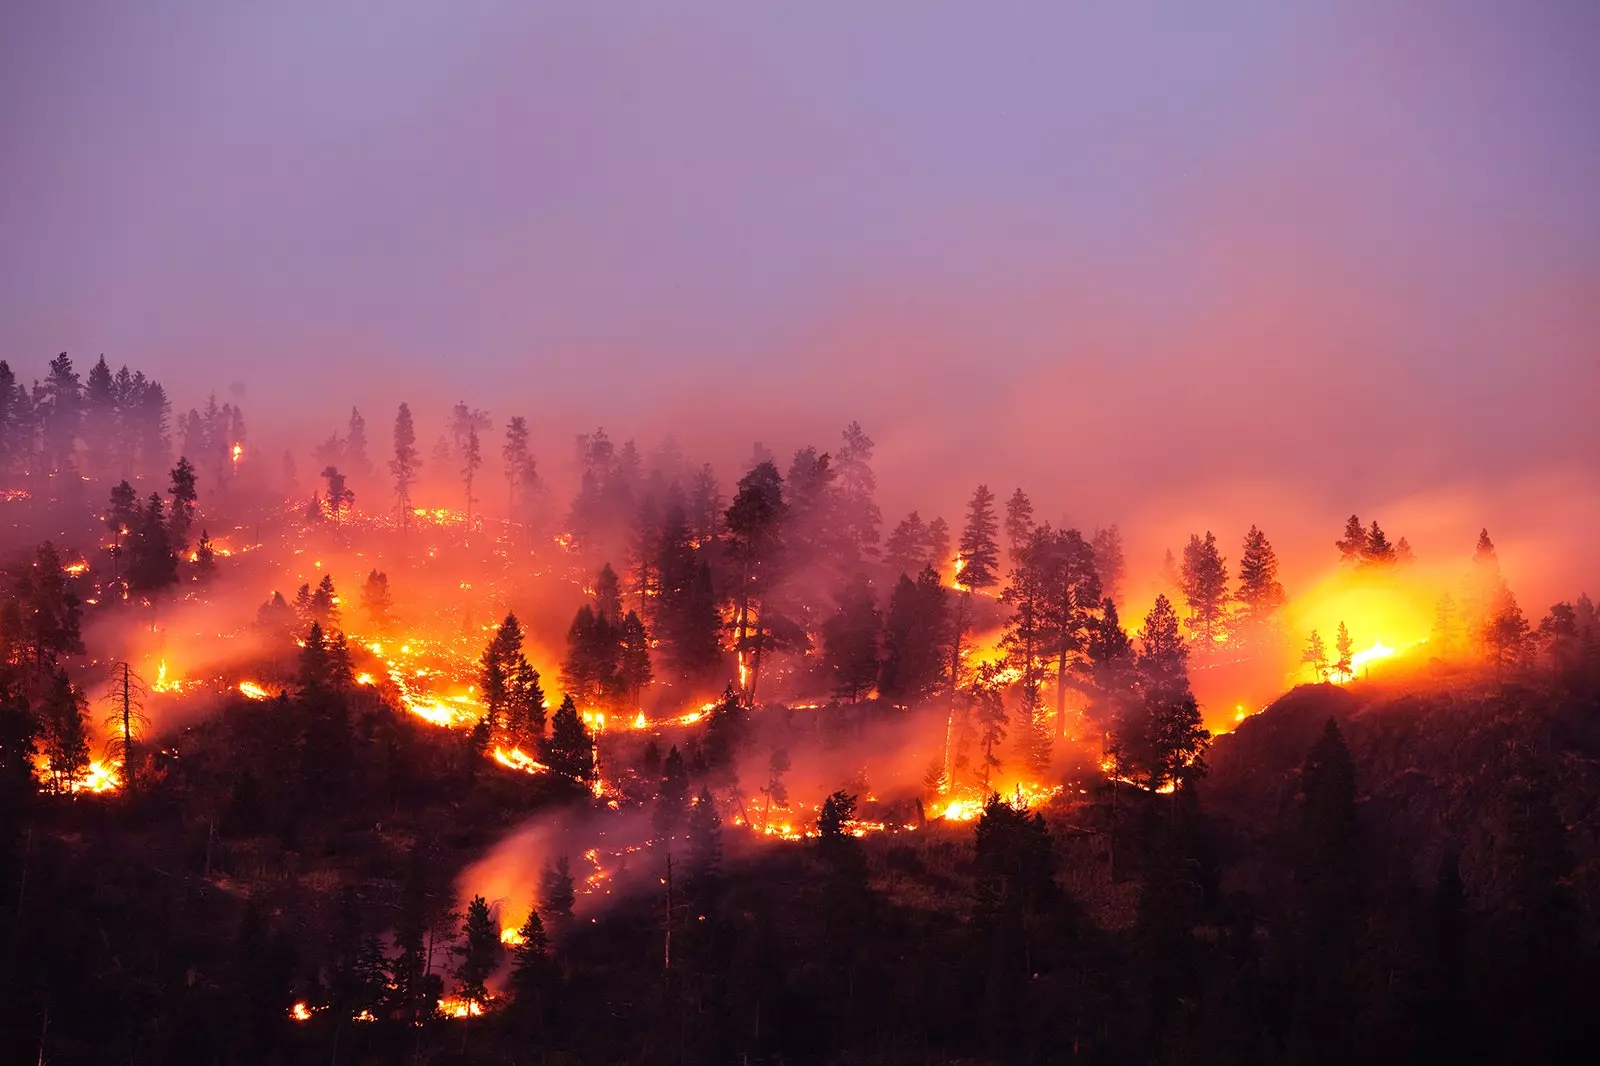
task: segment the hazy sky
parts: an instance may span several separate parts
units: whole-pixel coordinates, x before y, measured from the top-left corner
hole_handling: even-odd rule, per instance
[[[262,3],[85,1],[0,7],[0,355],[31,376],[57,351],[150,369],[186,404],[237,381],[258,426],[296,408],[327,429],[356,401],[379,439],[400,398],[431,420],[459,397],[499,415],[529,413],[547,450],[586,422],[649,438],[672,424],[692,452],[828,444],[852,417],[876,436],[891,510],[932,469],[959,485],[1024,482],[1089,524],[1167,499],[1299,500],[1315,520],[1443,491],[1506,500],[1536,479],[1566,501],[1594,491],[1600,387],[1600,5],[1590,2],[1031,4]],[[943,490],[924,509],[954,512],[955,489]]]

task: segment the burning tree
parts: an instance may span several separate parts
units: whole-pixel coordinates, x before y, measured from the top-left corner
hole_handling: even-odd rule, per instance
[[[761,617],[769,611],[769,599],[776,584],[781,530],[785,514],[781,478],[774,463],[767,461],[756,465],[739,483],[739,490],[726,514],[730,551],[739,568],[734,624],[735,644],[740,664],[740,680],[747,699],[753,699],[769,621]]]
[[[979,484],[969,503],[967,520],[960,540],[957,568],[956,583],[965,589],[982,591],[998,583],[999,549],[996,539],[998,524],[994,509],[995,494],[985,485]]]
[[[44,737],[44,753],[47,759],[49,780],[52,790],[58,793],[68,793],[88,768],[90,762],[86,714],[87,702],[82,694],[70,681],[65,671],[57,669],[51,678],[43,703]]]
[[[144,699],[148,691],[142,679],[132,672],[127,662],[114,665],[112,685],[103,700],[114,712],[105,719],[104,726],[111,737],[107,746],[110,757],[120,762],[123,787],[130,796],[137,791],[136,768],[136,745],[151,724],[144,712]]]

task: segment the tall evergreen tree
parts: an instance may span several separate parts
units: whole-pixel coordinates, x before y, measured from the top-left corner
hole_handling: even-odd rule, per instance
[[[1226,566],[1213,534],[1208,530],[1203,540],[1197,535],[1192,535],[1184,551],[1181,572],[1181,588],[1189,609],[1188,627],[1197,647],[1205,657],[1213,656],[1220,641],[1226,636],[1224,624],[1229,596],[1227,585],[1228,576]]]
[[[1158,595],[1150,612],[1146,617],[1140,634],[1141,648],[1137,662],[1139,686],[1147,701],[1160,704],[1173,703],[1191,694],[1187,673],[1188,649],[1179,631],[1177,615],[1165,595]]]
[[[416,434],[412,415],[408,405],[402,401],[397,411],[393,431],[393,457],[388,464],[394,483],[396,506],[402,528],[409,528],[412,515],[411,487],[416,483],[421,464],[419,451],[416,446]]]
[[[564,776],[587,786],[593,781],[595,772],[593,739],[587,730],[572,698],[568,694],[551,719],[551,734],[543,739],[541,746],[541,759],[553,772]]]
[[[516,514],[516,490],[518,485],[524,483],[531,460],[529,449],[529,432],[526,417],[514,416],[507,420],[505,441],[501,453],[508,486],[508,515],[514,519]]]
[[[181,457],[171,472],[171,485],[168,492],[172,499],[168,515],[168,537],[174,551],[181,554],[188,548],[188,537],[195,519],[197,498],[196,477],[195,469],[188,459]]]
[[[884,544],[884,560],[892,574],[915,574],[929,561],[930,549],[927,527],[917,511],[913,511],[897,525]]]
[[[73,686],[64,671],[57,669],[52,675],[43,703],[44,735],[43,752],[47,760],[50,785],[56,793],[67,793],[82,777],[89,767],[88,730],[86,716],[86,700],[80,691]]]
[[[941,688],[944,672],[944,655],[947,644],[948,603],[937,573],[931,566],[925,566],[915,581],[902,574],[891,595],[884,628],[882,665],[878,681],[880,697],[900,705],[913,706],[926,702]]]
[[[1389,541],[1375,519],[1369,528],[1365,545],[1361,552],[1361,561],[1363,565],[1381,568],[1388,568],[1395,565],[1397,557],[1396,549]]]
[[[1340,562],[1348,565],[1356,565],[1360,563],[1368,543],[1367,533],[1358,516],[1353,513],[1347,521],[1343,536],[1334,544],[1340,553]]]
[[[880,662],[879,647],[882,618],[871,584],[864,574],[857,573],[839,593],[836,611],[823,625],[824,662],[834,679],[834,694],[854,704],[869,692],[877,679]]]
[[[1353,655],[1353,641],[1344,622],[1340,621],[1337,631],[1335,645],[1337,657],[1331,671],[1338,677],[1348,680],[1354,678]]]
[[[459,959],[456,970],[459,995],[468,1002],[482,1007],[488,1000],[487,980],[499,966],[503,949],[499,933],[491,918],[487,901],[479,894],[469,903],[461,932],[463,943],[455,949]]]
[[[1275,551],[1261,530],[1253,524],[1245,537],[1238,573],[1239,586],[1235,597],[1241,608],[1241,629],[1251,644],[1259,644],[1267,640],[1276,615],[1287,599],[1282,585],[1277,578],[1279,564]]]
[[[734,618],[735,650],[739,653],[742,686],[748,699],[752,698],[759,672],[764,624],[759,616],[768,610],[768,595],[776,583],[785,511],[780,477],[775,466],[769,461],[758,464],[739,482],[739,489],[726,514],[726,525],[731,556],[739,569]]]
[[[568,857],[562,854],[551,864],[545,866],[541,874],[538,909],[555,918],[568,919],[572,917],[575,900],[574,880],[571,875]]]
[[[875,501],[876,477],[870,466],[874,451],[874,443],[857,422],[852,421],[843,432],[843,441],[836,457],[839,529],[843,543],[849,553],[846,563],[864,556],[875,556],[880,538],[881,513]]]
[[[968,505],[968,515],[960,541],[958,560],[960,565],[957,583],[964,588],[975,590],[990,588],[999,583],[999,550],[996,538],[998,527],[994,506],[995,496],[986,485],[978,485]]]
[[[1029,498],[1019,486],[1007,501],[1005,519],[1005,529],[1009,543],[1010,555],[1014,566],[1018,565],[1020,557],[1027,545],[1034,528],[1034,516],[1033,507]]]
[[[617,682],[628,707],[635,710],[639,708],[643,690],[654,678],[650,654],[650,640],[643,622],[635,611],[630,610],[622,620],[618,641],[618,659]]]
[[[365,491],[367,480],[373,476],[372,462],[368,454],[368,446],[365,429],[365,420],[356,407],[352,406],[348,420],[344,451],[344,461],[350,470],[362,483]]]
[[[1122,582],[1126,572],[1126,563],[1120,527],[1114,523],[1108,527],[1096,530],[1092,540],[1095,566],[1100,578],[1103,594],[1114,599],[1120,595]]]
[[[480,440],[476,426],[469,426],[462,451],[461,475],[465,489],[467,528],[471,528],[473,504],[476,500],[473,487],[477,472],[481,468],[483,463]]]

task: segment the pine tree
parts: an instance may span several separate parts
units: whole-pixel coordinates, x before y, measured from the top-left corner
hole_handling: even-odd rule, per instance
[[[640,705],[643,690],[654,678],[649,649],[650,641],[644,624],[636,612],[629,610],[622,622],[619,638],[618,683],[630,708],[637,710]]]
[[[473,489],[475,477],[483,462],[481,448],[481,444],[476,425],[471,425],[468,429],[462,451],[461,475],[465,489],[466,507],[466,525],[469,530],[472,524],[472,507],[476,500]]]
[[[51,787],[56,793],[66,793],[84,775],[90,763],[85,698],[72,684],[63,670],[55,670],[44,700],[44,753],[48,762]]]
[[[663,765],[663,775],[659,783],[658,793],[653,816],[653,825],[657,840],[668,840],[682,827],[689,809],[689,790],[687,774],[684,762],[676,746],[672,746]]]
[[[577,612],[568,632],[568,652],[562,663],[561,682],[568,695],[583,702],[586,707],[608,706],[623,691],[619,669],[622,650],[620,629],[607,621],[604,615],[586,603]]]
[[[455,949],[459,959],[456,971],[459,995],[466,1000],[481,1007],[487,1002],[488,995],[486,983],[500,963],[502,948],[499,932],[492,921],[486,899],[480,895],[474,897],[469,904],[462,929],[463,944]]]
[[[788,794],[783,782],[783,775],[792,767],[786,749],[776,748],[771,752],[768,762],[767,779],[760,791],[764,797],[762,823],[764,832],[770,825],[770,814],[773,805],[786,806],[788,802]]]
[[[526,481],[526,474],[531,462],[529,451],[529,432],[526,417],[514,416],[507,420],[505,441],[501,453],[508,486],[508,517],[514,520],[516,516],[516,487]]]
[[[132,672],[128,663],[114,664],[112,682],[103,702],[113,712],[104,720],[103,725],[109,738],[107,745],[108,754],[122,765],[122,785],[129,796],[137,793],[137,776],[138,744],[150,727],[150,720],[144,712],[144,699],[148,692],[141,678]]]
[[[1019,486],[1008,500],[1006,505],[1005,528],[1009,543],[1010,555],[1014,568],[1018,563],[1020,556],[1026,547],[1034,528],[1033,508],[1030,499]]]
[[[655,616],[655,632],[663,658],[676,674],[690,682],[704,678],[714,671],[721,657],[720,638],[721,623],[708,565],[702,555],[711,550],[696,548],[686,508],[678,501],[668,503],[657,540],[658,593]]]
[[[927,524],[926,539],[929,562],[936,570],[942,573],[951,562],[951,536],[949,524],[941,517],[936,517]]]
[[[1119,526],[1114,523],[1108,527],[1095,531],[1092,541],[1095,567],[1099,575],[1104,595],[1114,599],[1118,597],[1126,570],[1126,565],[1122,539]]]
[[[834,679],[834,694],[854,704],[870,691],[877,678],[880,663],[878,643],[883,621],[870,582],[864,575],[858,573],[840,592],[835,613],[823,624],[824,662]]]
[[[1344,622],[1340,621],[1337,631],[1335,645],[1337,657],[1332,667],[1332,672],[1334,676],[1347,680],[1354,678],[1353,657],[1353,642]]]
[[[310,598],[310,615],[323,625],[325,630],[337,629],[340,621],[340,602],[330,574],[324,574]]]
[[[216,569],[215,550],[207,530],[203,528],[194,554],[195,572],[195,580],[203,585],[208,584],[214,578]]]
[[[365,430],[365,420],[356,407],[352,406],[347,427],[347,434],[344,445],[344,461],[359,480],[371,478],[373,471],[372,464],[367,451],[368,447]],[[364,490],[367,482],[363,481]]]
[[[1366,566],[1380,568],[1390,568],[1395,565],[1397,554],[1396,548],[1390,543],[1376,520],[1371,523],[1367,536],[1366,543],[1361,552],[1361,563]]]
[[[1503,586],[1491,602],[1482,640],[1498,673],[1505,668],[1519,663],[1525,650],[1528,636],[1528,624],[1515,598],[1509,590]]]
[[[375,632],[381,635],[387,634],[393,622],[393,599],[387,574],[372,568],[363,585],[361,595],[361,605],[369,624]]]
[[[981,787],[987,793],[992,777],[998,773],[1003,764],[997,753],[1007,734],[1008,717],[1004,703],[1000,663],[984,663],[977,668],[971,687],[971,693],[978,745],[981,752],[978,774]]]
[[[571,696],[567,695],[551,719],[551,734],[541,742],[541,759],[553,772],[585,785],[591,784],[594,777],[594,748],[593,739],[586,728]]]
[[[1042,538],[1036,564],[1042,568],[1045,652],[1055,660],[1056,716],[1055,737],[1061,740],[1065,735],[1066,703],[1069,675],[1079,675],[1087,672],[1090,629],[1102,597],[1102,587],[1096,567],[1094,550],[1076,528],[1052,532]]]
[[[1279,565],[1276,553],[1261,530],[1253,524],[1245,537],[1238,573],[1239,584],[1236,598],[1241,608],[1241,626],[1252,642],[1258,644],[1267,639],[1269,629],[1277,613],[1286,601],[1283,585],[1276,579]]]
[[[393,457],[387,465],[394,480],[396,506],[402,528],[410,528],[412,514],[411,487],[416,482],[421,464],[420,455],[416,446],[416,434],[412,415],[408,405],[402,401],[397,411],[393,431]]]
[[[688,510],[688,517],[697,547],[708,545],[722,533],[724,502],[711,464],[704,464],[695,474],[691,488]]]
[[[129,558],[128,581],[130,589],[135,592],[154,593],[178,582],[178,562],[169,537],[160,494],[152,493],[129,540],[128,551]]]
[[[1312,630],[1306,647],[1302,654],[1301,663],[1311,666],[1316,681],[1325,683],[1328,679],[1329,667],[1329,662],[1324,642],[1318,631]]]
[[[691,897],[697,900],[701,907],[705,906],[720,865],[722,853],[720,820],[708,788],[703,786],[688,813],[688,886]]]
[[[1224,624],[1226,608],[1229,598],[1225,561],[1218,549],[1214,535],[1208,530],[1203,541],[1198,535],[1192,535],[1184,551],[1181,572],[1181,590],[1189,608],[1188,629],[1203,657],[1211,657],[1226,635]]]
[[[884,559],[891,573],[900,574],[916,573],[927,562],[928,550],[928,529],[917,511],[913,511],[896,526],[884,544]]]
[[[781,532],[785,514],[780,475],[771,461],[756,465],[743,479],[725,518],[731,556],[739,569],[734,625],[735,645],[741,665],[741,682],[747,699],[753,699],[759,672],[762,627],[758,615],[766,610],[765,598],[777,578],[773,572],[781,545]]]
[[[541,875],[538,909],[546,914],[556,918],[568,919],[572,917],[575,900],[574,882],[571,874],[567,856],[561,854],[552,865],[545,865]]]
[[[847,554],[845,562],[876,555],[880,536],[881,514],[875,501],[876,477],[870,466],[874,451],[874,443],[857,422],[852,421],[843,432],[843,443],[837,454],[835,467],[837,471],[839,532]]]
[[[1368,544],[1367,532],[1357,515],[1352,514],[1347,521],[1343,537],[1334,543],[1339,550],[1341,563],[1353,566],[1360,563]]]
[[[355,493],[348,488],[346,476],[334,465],[327,465],[320,475],[327,483],[325,503],[326,516],[332,519],[336,525],[341,522],[345,514],[353,505]]]
[[[60,656],[84,653],[85,649],[80,632],[81,612],[80,601],[71,589],[59,555],[52,542],[47,540],[38,547],[30,564],[18,573],[14,587],[21,625],[18,640],[33,668],[35,676],[41,678],[55,667]]]
[[[550,954],[548,937],[537,909],[531,909],[528,917],[519,929],[510,951],[513,961],[509,982],[513,1000],[513,1009],[537,1029],[542,1028],[556,972]]]
[[[111,457],[117,427],[113,376],[102,354],[87,376],[84,392],[84,416],[82,424],[82,435],[86,451],[85,468],[89,477],[97,479],[107,476],[112,468]]]
[[[957,584],[963,588],[975,590],[990,588],[999,583],[999,550],[996,538],[998,525],[994,508],[995,496],[986,485],[980,485],[975,490],[968,507],[968,515],[959,544]]]
[[[197,495],[195,469],[188,459],[180,457],[178,463],[171,472],[171,486],[169,491],[172,501],[168,516],[168,539],[174,551],[181,554],[188,547],[188,536],[195,518]]]
[[[1395,563],[1401,567],[1413,565],[1416,561],[1414,552],[1407,538],[1403,536],[1395,543]]]
[[[711,712],[707,725],[704,743],[704,753],[708,766],[714,770],[720,770],[729,766],[743,741],[748,728],[748,718],[744,704],[734,686],[730,682],[718,704]]]
[[[1176,614],[1165,595],[1158,595],[1152,609],[1146,617],[1140,635],[1142,647],[1137,659],[1139,686],[1147,701],[1154,703],[1174,703],[1190,694],[1187,671],[1188,649],[1180,633]]]
[[[878,680],[878,690],[881,697],[901,706],[919,705],[931,698],[943,682],[945,650],[948,638],[948,602],[937,573],[931,566],[925,566],[914,581],[902,573],[891,595],[884,627],[882,663]]]

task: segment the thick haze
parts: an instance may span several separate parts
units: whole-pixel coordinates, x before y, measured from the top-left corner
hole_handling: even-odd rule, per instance
[[[976,5],[461,4],[10,3],[0,15],[0,356],[32,375],[58,350],[147,368],[186,406],[237,381],[256,436],[293,424],[324,435],[358,402],[379,450],[398,399],[417,408],[425,454],[451,401],[530,416],[546,467],[566,461],[568,433],[597,424],[649,441],[668,428],[731,481],[750,441],[830,447],[851,417],[875,435],[886,516],[914,506],[953,517],[973,482],[1029,486],[1044,518],[1128,525],[1140,564],[1187,529],[1213,524],[1232,546],[1251,520],[1324,553],[1350,510],[1383,517],[1425,552],[1468,554],[1478,524],[1510,546],[1508,569],[1562,562],[1561,592],[1599,583],[1593,559],[1600,382],[1600,6],[1589,3]]]

